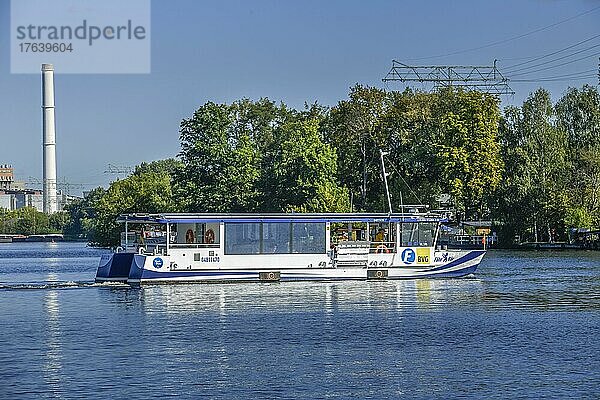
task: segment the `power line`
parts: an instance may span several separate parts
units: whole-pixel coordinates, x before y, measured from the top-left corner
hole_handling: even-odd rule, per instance
[[[540,79],[551,79],[560,78],[577,77],[584,76],[584,75],[596,72],[596,70],[594,69],[590,69],[585,71],[580,71],[567,74],[557,75],[547,77],[537,78]]]
[[[600,9],[600,5],[591,9],[576,15],[555,23],[536,29],[532,31],[502,40],[496,41],[485,45],[467,49],[444,54],[433,56],[424,57],[408,59],[407,60],[413,61],[431,59],[443,57],[465,53],[486,48],[509,42],[515,40],[532,35],[565,23],[593,12]]]
[[[555,68],[572,63],[600,55],[600,53],[594,53],[596,54],[587,55],[583,57],[572,60],[562,63],[550,66],[544,68],[540,68],[536,70],[515,74],[512,76],[517,76],[528,75],[533,73]]]
[[[543,55],[533,58],[528,61],[523,62],[507,66],[506,69],[511,70],[518,66],[524,65],[545,58],[562,52],[578,46],[600,37],[600,34],[599,34],[592,37],[579,42],[551,53]]]
[[[523,71],[540,66],[543,66],[563,59],[568,58],[573,56],[595,48],[600,47],[600,43],[593,46],[577,51],[573,53],[562,56],[551,60],[540,63],[535,64],[521,68],[516,68],[518,69],[511,70],[511,67],[507,67],[508,70],[507,73],[513,73]]]
[[[549,78],[531,79],[516,79],[510,81],[512,82],[523,83],[527,82],[531,83],[540,82],[559,82],[564,81],[585,80],[593,78],[594,78],[598,75],[591,75],[568,78],[553,78],[547,79]]]

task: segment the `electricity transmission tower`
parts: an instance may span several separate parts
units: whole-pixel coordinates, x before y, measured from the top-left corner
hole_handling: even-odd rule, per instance
[[[66,177],[64,177],[55,184],[57,188],[65,192],[65,194],[70,195],[73,189],[83,189],[85,184],[77,183],[72,183],[67,181]],[[43,185],[43,181],[35,177],[29,176],[27,181],[25,183],[28,185],[33,185],[39,187]]]
[[[508,84],[509,79],[504,76],[497,68],[495,59],[493,66],[417,66],[409,65],[393,60],[391,68],[387,75],[383,78],[383,82],[399,82],[403,83],[412,82],[418,82],[432,85],[432,89],[436,90],[447,87],[454,87],[463,88],[467,90],[476,90],[487,93],[498,95],[512,95],[515,93]]]
[[[121,165],[108,164],[107,170],[104,171],[105,174],[109,174],[116,175],[116,179],[118,180],[120,179],[120,175],[122,174],[126,176],[130,174],[134,171],[134,167]]]

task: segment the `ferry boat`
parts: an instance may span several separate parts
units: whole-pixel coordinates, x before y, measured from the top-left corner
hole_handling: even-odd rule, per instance
[[[127,214],[120,216],[119,221],[125,224],[121,247],[115,252],[102,257],[96,275],[96,282],[125,282],[132,285],[156,283],[208,282],[263,282],[321,280],[380,280],[463,277],[474,273],[485,254],[485,250],[450,250],[437,243],[444,217],[430,212],[413,210],[409,213],[229,213],[222,214],[202,213]]]

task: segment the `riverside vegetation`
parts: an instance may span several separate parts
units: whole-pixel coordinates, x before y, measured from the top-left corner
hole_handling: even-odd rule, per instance
[[[437,209],[440,194],[450,194],[450,204],[460,220],[492,219],[502,244],[509,245],[517,234],[524,240],[566,240],[568,228],[597,228],[600,224],[600,94],[595,87],[570,88],[554,105],[547,90],[540,89],[531,94],[521,107],[508,107],[501,111],[499,98],[482,92],[450,89],[429,93],[415,91],[393,92],[357,85],[350,89],[349,97],[330,109],[314,103],[299,111],[263,98],[253,101],[245,99],[229,104],[205,103],[180,124],[181,151],[175,158],[140,164],[128,178],[113,182],[108,189],[96,188],[84,199],[68,206],[55,226],[68,234],[84,234],[94,245],[107,246],[118,244],[120,227],[115,221],[118,214],[130,212],[226,212],[281,211],[314,212],[383,211],[387,209],[379,158],[381,149],[387,151],[386,163],[391,173],[389,179],[392,204],[427,204]],[[0,225],[3,229],[16,231],[15,225]]]

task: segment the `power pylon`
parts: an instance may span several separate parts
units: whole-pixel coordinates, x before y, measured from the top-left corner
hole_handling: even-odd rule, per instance
[[[131,174],[135,170],[133,166],[120,165],[108,164],[107,170],[104,171],[105,174],[109,174],[114,175],[116,176],[116,180],[119,180],[121,175],[125,175],[126,176]]]
[[[403,83],[412,82],[418,82],[432,85],[432,89],[436,90],[447,87],[454,87],[463,88],[467,90],[475,90],[496,95],[512,95],[515,93],[508,84],[509,79],[504,76],[497,68],[495,59],[493,66],[417,66],[409,65],[393,60],[391,68],[387,75],[383,78],[383,82],[399,82]]]

